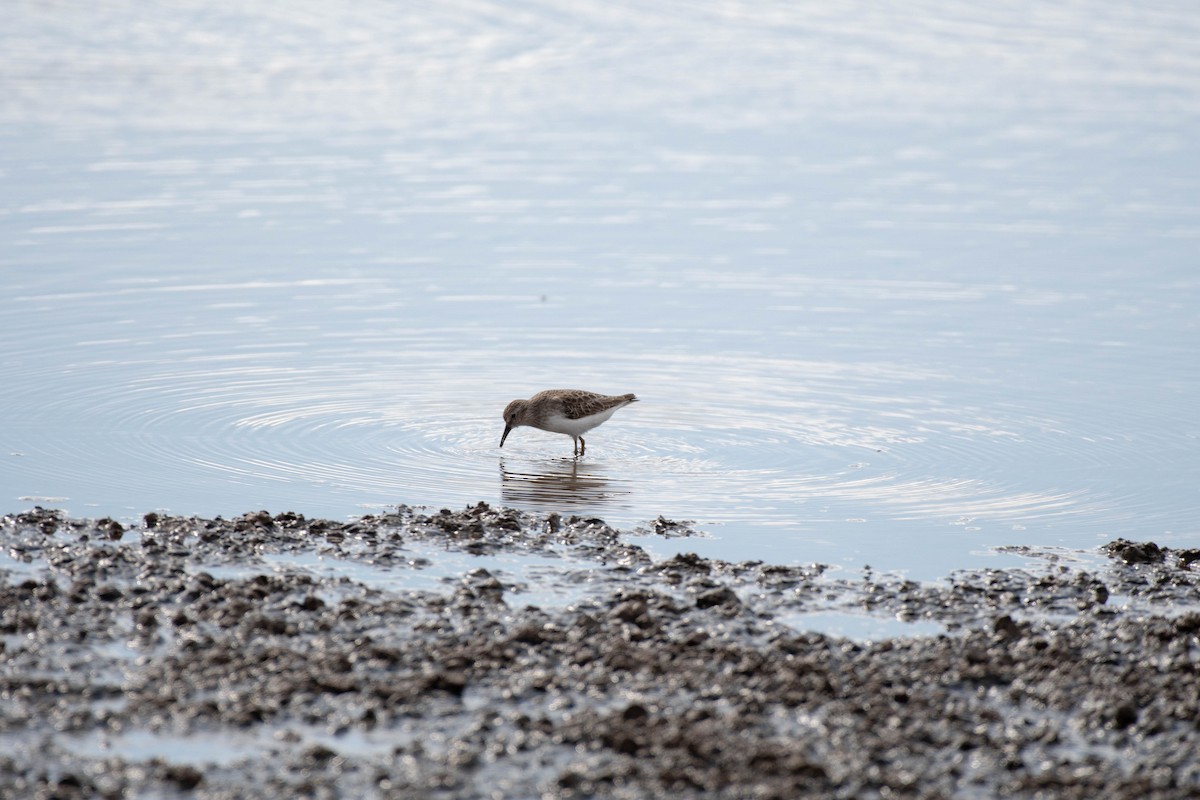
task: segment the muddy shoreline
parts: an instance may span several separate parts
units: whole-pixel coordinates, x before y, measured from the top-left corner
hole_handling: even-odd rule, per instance
[[[657,562],[601,520],[535,515],[482,504],[456,512],[405,508],[347,523],[255,512],[233,520],[148,516],[136,527],[38,509],[0,518],[0,796],[7,798],[272,796],[477,798],[812,797],[1193,797],[1200,787],[1200,552],[1119,541],[1089,558],[1029,550],[1029,569],[965,571],[927,585],[890,575],[842,574],[824,567],[723,562],[685,555]],[[869,641],[805,630],[806,617],[839,612],[887,620],[897,634]],[[659,519],[654,535],[688,536],[687,525]]]

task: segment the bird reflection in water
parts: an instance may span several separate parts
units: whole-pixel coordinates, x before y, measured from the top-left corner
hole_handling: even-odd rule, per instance
[[[574,508],[609,505],[629,492],[613,486],[611,481],[592,463],[581,464],[576,458],[529,463],[524,461],[518,470],[507,468],[504,458],[500,460],[501,496],[505,504],[521,506]]]

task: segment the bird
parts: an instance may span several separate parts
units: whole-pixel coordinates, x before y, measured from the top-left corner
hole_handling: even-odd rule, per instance
[[[580,390],[551,389],[538,392],[528,399],[515,399],[506,406],[503,415],[505,426],[500,442],[501,448],[512,429],[522,426],[529,426],[547,431],[571,436],[574,442],[574,455],[584,456],[586,444],[582,434],[598,426],[609,419],[616,410],[636,401],[636,396],[631,393],[620,395],[606,395]]]

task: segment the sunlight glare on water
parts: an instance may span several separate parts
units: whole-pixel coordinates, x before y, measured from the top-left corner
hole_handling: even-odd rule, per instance
[[[132,5],[101,19],[19,8],[4,33],[0,216],[2,285],[0,490],[10,511],[40,502],[80,515],[235,514],[258,508],[344,518],[399,503],[456,507],[481,501],[592,516],[632,529],[660,516],[692,522],[709,537],[649,544],[731,558],[842,563],[934,575],[987,558],[991,545],[1093,546],[1115,536],[1196,542],[1195,487],[1200,477],[1195,256],[1200,227],[1195,136],[1200,71],[1187,56],[1200,26],[1185,10],[1138,17],[1116,2],[1038,15],[944,1],[915,12],[738,4],[649,7],[568,2],[557,16],[452,6],[402,16],[389,4],[366,3],[334,19],[321,3],[253,4],[223,17],[182,1],[155,7],[131,30]],[[505,403],[553,387],[638,394],[640,400],[588,435],[587,457],[572,460],[570,438],[520,428],[498,449]]]

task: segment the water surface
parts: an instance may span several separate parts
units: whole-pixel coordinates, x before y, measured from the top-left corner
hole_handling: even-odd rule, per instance
[[[234,514],[257,508],[343,518],[400,503],[455,507],[481,501],[594,516],[635,528],[659,516],[692,521],[706,539],[644,540],[656,552],[871,566],[928,576],[999,559],[989,548],[1007,544],[1089,547],[1116,536],[1196,543],[1200,436],[1197,314],[1200,171],[1195,144],[1200,66],[1191,55],[1199,24],[1183,5],[1138,15],[1115,2],[1034,14],[1035,5],[992,10],[943,1],[904,11],[725,4],[678,7],[574,3],[517,14],[484,4],[402,15],[386,3],[335,14],[320,3],[250,4],[237,15],[210,14],[185,2],[64,15],[21,6],[4,36],[0,150],[0,431],[0,496],[9,510],[42,503],[79,515]],[[642,400],[590,434],[587,457],[574,460],[569,439],[521,428],[497,448],[506,402],[551,386],[637,394]]]

